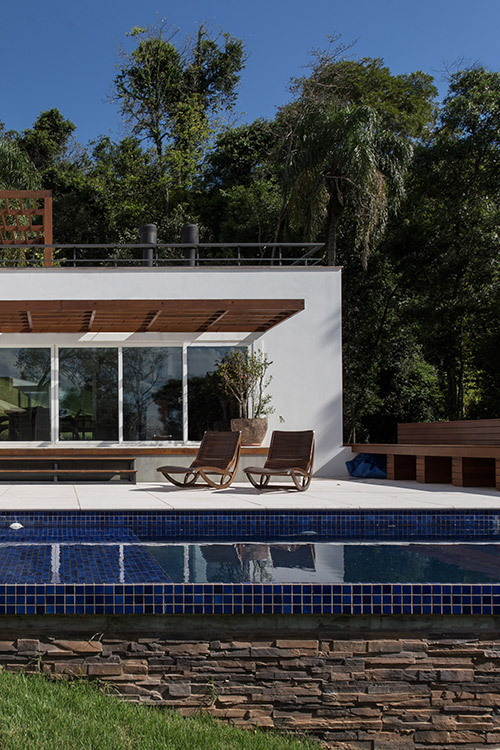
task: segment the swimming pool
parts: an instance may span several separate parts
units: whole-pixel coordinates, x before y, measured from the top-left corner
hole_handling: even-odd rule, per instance
[[[139,512],[10,512],[0,514],[0,614],[496,614],[500,614],[500,511],[425,511],[355,511]]]

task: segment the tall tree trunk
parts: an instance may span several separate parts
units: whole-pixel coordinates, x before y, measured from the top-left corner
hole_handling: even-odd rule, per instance
[[[339,198],[336,183],[330,184],[327,183],[329,194],[329,200],[327,212],[326,234],[325,245],[327,261],[327,265],[336,265],[337,261],[337,242],[338,226],[344,210],[343,204]]]

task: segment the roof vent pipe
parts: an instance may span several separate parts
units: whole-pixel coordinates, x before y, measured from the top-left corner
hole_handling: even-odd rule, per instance
[[[155,224],[146,224],[141,226],[139,230],[140,236],[140,244],[145,246],[142,249],[142,265],[152,267],[154,258],[154,246],[156,246],[157,240],[157,228]]]
[[[195,224],[185,224],[182,229],[181,236],[181,244],[189,244],[193,246],[184,248],[185,265],[194,267],[196,264],[197,247],[199,243],[199,227]]]

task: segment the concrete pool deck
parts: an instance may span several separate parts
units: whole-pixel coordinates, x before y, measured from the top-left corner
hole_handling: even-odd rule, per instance
[[[270,490],[259,493],[248,484],[236,483],[226,490],[214,490],[203,488],[181,490],[162,482],[134,484],[106,483],[0,483],[0,511],[57,510],[166,510],[334,510],[411,509],[434,510],[459,509],[500,509],[500,492],[494,488],[466,488],[440,484],[421,484],[414,481],[399,481],[360,479],[324,479],[316,478],[306,492],[301,493],[291,490]]]

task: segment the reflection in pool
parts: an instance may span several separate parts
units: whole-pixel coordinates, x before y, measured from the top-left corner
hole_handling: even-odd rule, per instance
[[[133,533],[123,531],[118,534],[98,534],[92,541],[39,539],[23,539],[22,531],[17,542],[0,543],[0,583],[148,583],[155,582],[194,583],[380,583],[387,582],[410,583],[485,583],[500,580],[500,545],[488,543],[459,543],[437,544],[421,543],[375,544],[252,542],[230,543],[143,543]]]

